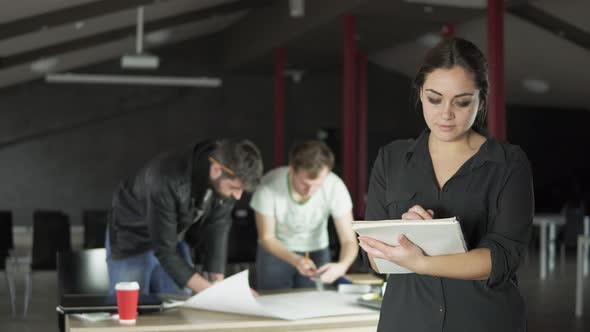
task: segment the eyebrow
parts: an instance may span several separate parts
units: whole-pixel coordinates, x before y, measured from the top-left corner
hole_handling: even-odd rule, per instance
[[[454,98],[466,96],[473,96],[473,93],[460,93],[462,94],[455,95]],[[432,89],[425,89],[425,91],[429,91],[438,95],[443,96],[443,94]]]

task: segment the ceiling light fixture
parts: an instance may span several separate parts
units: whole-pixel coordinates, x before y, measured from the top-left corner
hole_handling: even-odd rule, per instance
[[[203,77],[181,77],[163,76],[131,75],[117,75],[64,73],[62,74],[48,74],[45,78],[47,83],[76,83],[99,84],[143,85],[166,86],[176,86],[205,87],[212,88],[221,86],[223,81],[219,78]]]
[[[285,69],[284,72],[284,76],[289,77],[293,80],[294,83],[300,83],[304,74],[305,71],[300,69]]]
[[[305,14],[305,0],[289,0],[289,4],[290,16],[295,18],[299,18],[304,16]]]
[[[172,33],[170,29],[163,29],[165,30],[160,30],[152,32],[149,33],[145,35],[145,41],[151,44],[156,44],[156,45],[165,43],[167,41],[171,38],[172,34]]]
[[[405,2],[411,3],[432,5],[441,6],[453,7],[472,8],[480,8],[482,9],[487,7],[487,0],[405,0]]]
[[[532,78],[522,79],[522,83],[525,89],[530,92],[538,94],[542,94],[548,92],[550,87],[548,82],[544,80],[540,79]]]
[[[79,21],[75,23],[74,22],[74,26],[76,30],[80,30],[80,29],[84,28],[85,24],[85,22],[83,21]]]
[[[45,81],[49,83],[71,83],[104,84],[137,85],[168,86],[203,87],[208,88],[220,87],[223,81],[219,78],[209,77],[156,76],[146,75],[128,75],[94,74],[59,73],[45,75]],[[156,69],[159,64],[159,57],[143,53],[143,7],[138,7],[137,16],[137,27],[136,54],[126,55],[121,58],[121,64],[123,68],[144,69]],[[170,35],[170,30],[161,30],[156,32],[154,37],[156,41],[161,40]]]
[[[137,14],[137,24],[136,47],[136,52],[133,54],[127,54],[121,57],[121,67],[131,69],[157,69],[159,66],[159,59],[157,56],[146,53],[143,52],[143,36],[144,28],[143,30],[144,11],[144,7],[138,7]]]
[[[30,70],[36,73],[43,73],[43,74],[47,73],[51,71],[56,67],[60,60],[56,57],[50,57],[48,58],[42,58],[36,61],[32,62],[30,66]]]
[[[442,38],[440,34],[434,33],[428,33],[419,37],[417,40],[420,45],[427,48],[431,48],[435,46],[442,41]]]

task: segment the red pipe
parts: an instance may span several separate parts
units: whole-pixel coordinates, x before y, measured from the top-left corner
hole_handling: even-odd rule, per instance
[[[356,216],[363,218],[365,210],[366,201],[367,183],[368,174],[367,169],[367,86],[367,55],[364,53],[359,53],[358,59],[359,73],[358,81],[359,87],[359,92],[358,125],[358,167],[357,190],[356,212]]]
[[[356,99],[355,76],[356,48],[355,32],[356,28],[356,20],[354,16],[345,14],[344,19],[343,67],[343,128],[341,133],[342,137],[342,169],[343,179],[348,188],[354,202],[356,202],[357,191],[356,190],[356,170],[355,154],[356,146],[355,113]]]
[[[490,90],[488,98],[488,130],[497,140],[502,141],[506,140],[505,119],[504,56],[504,0],[488,0],[487,13],[488,55],[489,68]]]
[[[284,48],[276,48],[274,52],[274,127],[273,165],[276,167],[284,165],[284,158],[285,154],[284,147],[285,119],[285,86],[284,75],[285,53]]]

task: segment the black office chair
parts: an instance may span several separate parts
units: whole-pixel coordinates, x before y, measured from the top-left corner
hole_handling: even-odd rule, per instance
[[[250,194],[245,193],[242,198],[237,202],[232,212],[232,223],[228,237],[226,276],[227,277],[246,269],[250,269],[250,280],[253,281],[257,246],[257,231],[253,212],[248,206]],[[196,270],[202,272],[205,259],[205,251],[201,249],[204,244],[202,241],[198,242],[191,241],[191,238],[186,239],[194,246],[192,254]]]
[[[249,279],[252,286],[255,281],[255,266],[257,247],[257,238],[258,238],[254,212],[249,206],[251,195],[245,194],[236,204],[232,213],[232,225],[230,230],[228,242],[227,261],[226,275],[229,276],[247,269],[249,270]]]
[[[84,237],[83,242],[83,248],[86,249],[100,248],[104,248],[105,242],[105,237],[107,224],[107,220],[109,211],[105,210],[87,210],[83,212]]]
[[[581,200],[568,200],[562,209],[562,213],[565,219],[565,225],[559,231],[557,238],[557,240],[560,244],[560,256],[562,270],[564,266],[566,251],[571,252],[575,252],[577,245],[577,240],[578,236],[584,234],[584,220],[586,208],[584,202]]]
[[[106,249],[102,248],[72,252],[57,252],[57,259],[58,298],[61,304],[63,296],[72,295],[108,295],[109,291],[109,281],[108,270],[106,260]],[[58,326],[60,331],[64,331],[64,314],[58,311]]]
[[[0,211],[0,270],[3,269],[5,273],[6,282],[9,293],[9,300],[11,308],[11,312],[14,317],[16,315],[15,292],[15,279],[14,274],[15,260],[12,252],[14,248],[13,228],[12,221],[12,212],[8,211]]]
[[[25,295],[23,316],[27,316],[29,302],[32,294],[33,271],[46,270],[56,270],[56,256],[58,252],[67,252],[71,251],[70,229],[69,217],[60,211],[35,211],[33,218],[33,235],[32,252],[30,256],[31,262],[29,270],[25,275]]]

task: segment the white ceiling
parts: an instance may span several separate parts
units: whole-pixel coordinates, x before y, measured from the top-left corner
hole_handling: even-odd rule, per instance
[[[136,24],[136,9],[132,9],[86,20],[82,29],[78,29],[72,24],[55,27],[0,41],[0,56],[11,55],[86,37]],[[128,37],[77,51],[58,55],[58,66],[52,71],[61,72],[119,57],[124,54],[133,52],[135,48],[135,36],[131,33]],[[169,28],[170,38],[163,43],[153,44],[146,40],[144,47],[149,50],[151,48],[214,33],[224,29],[240,19],[246,12],[219,16],[193,23]],[[144,20],[148,22],[233,1],[233,0],[172,0],[161,1],[145,7]],[[10,21],[36,13],[46,12],[91,1],[67,0],[48,0],[42,11],[38,9],[40,2],[31,0],[17,1],[0,0],[0,19]],[[42,77],[42,74],[32,72],[29,63],[0,70],[0,88]]]
[[[4,40],[0,40],[0,56],[11,55],[80,38],[91,36],[96,34],[113,30],[135,24],[137,17],[137,9],[132,9],[83,21],[85,25],[80,29],[76,29],[75,23],[65,25]],[[178,15],[186,12],[205,8],[223,3],[231,2],[231,0],[211,0],[205,1],[201,0],[197,1],[193,0],[176,0],[158,3],[145,7],[144,14],[144,21],[147,22],[167,17]],[[194,31],[198,33],[202,31]]]
[[[82,67],[112,59],[117,58],[126,53],[130,53],[134,50],[135,42],[135,37],[131,36],[127,38],[99,45],[78,51],[63,54],[58,57],[59,61],[53,72],[67,72]],[[163,44],[170,44],[208,34],[222,30],[237,21],[244,14],[235,14],[203,21],[175,27],[171,29],[172,33],[171,38]],[[44,75],[33,72],[30,68],[30,63],[25,65],[15,66],[4,70],[0,70],[0,88],[11,85],[40,78]],[[161,44],[154,45],[147,42],[144,46],[148,50],[153,47],[161,46]],[[166,62],[165,58],[160,61]]]
[[[553,106],[590,109],[590,98],[586,98],[590,84],[590,51],[574,44],[510,14],[505,15],[505,50],[506,94],[508,102],[528,105]],[[85,20],[82,29],[76,29],[74,22],[0,41],[0,57],[9,56],[91,36],[133,25],[136,19],[136,10],[132,9]],[[134,50],[134,35],[130,33],[127,37],[60,55],[56,71],[67,71],[119,57]],[[0,24],[20,19],[100,0],[42,0],[42,7],[39,0],[0,0]],[[370,59],[376,63],[412,78],[426,47],[415,41],[410,41],[373,54]],[[535,6],[572,24],[590,33],[590,0],[540,0],[532,2]],[[170,38],[162,44],[168,44],[223,30],[238,21],[247,12],[242,12],[169,28]],[[200,9],[231,2],[236,0],[159,0],[145,7],[145,18],[147,22],[175,16]],[[40,78],[42,74],[32,72],[29,63],[17,66],[0,69],[0,88]],[[484,16],[455,27],[457,35],[471,40],[486,51],[486,25]],[[549,91],[544,94],[535,94],[524,89],[522,81],[530,78],[548,81]],[[148,49],[163,45],[146,42],[144,47]],[[437,7],[433,4],[430,15],[437,15]]]
[[[590,110],[590,100],[587,96],[590,83],[590,51],[559,37],[510,14],[505,14],[505,63],[506,97],[508,103],[547,107],[584,108]],[[371,61],[412,78],[427,48],[416,41],[412,41],[397,45],[373,55]],[[541,0],[533,4],[580,28],[590,31],[590,0]],[[456,35],[471,40],[487,53],[486,22],[485,16],[456,27]],[[528,91],[523,87],[522,80],[530,78],[540,79],[549,83],[549,92],[542,94],[536,94]]]
[[[3,8],[0,12],[0,23],[4,23],[49,12],[74,6],[99,1],[97,0],[42,0],[42,7],[39,0],[0,0],[0,8]]]
[[[590,0],[539,0],[532,3],[537,7],[551,13],[556,16],[572,24],[585,31],[590,33]]]

